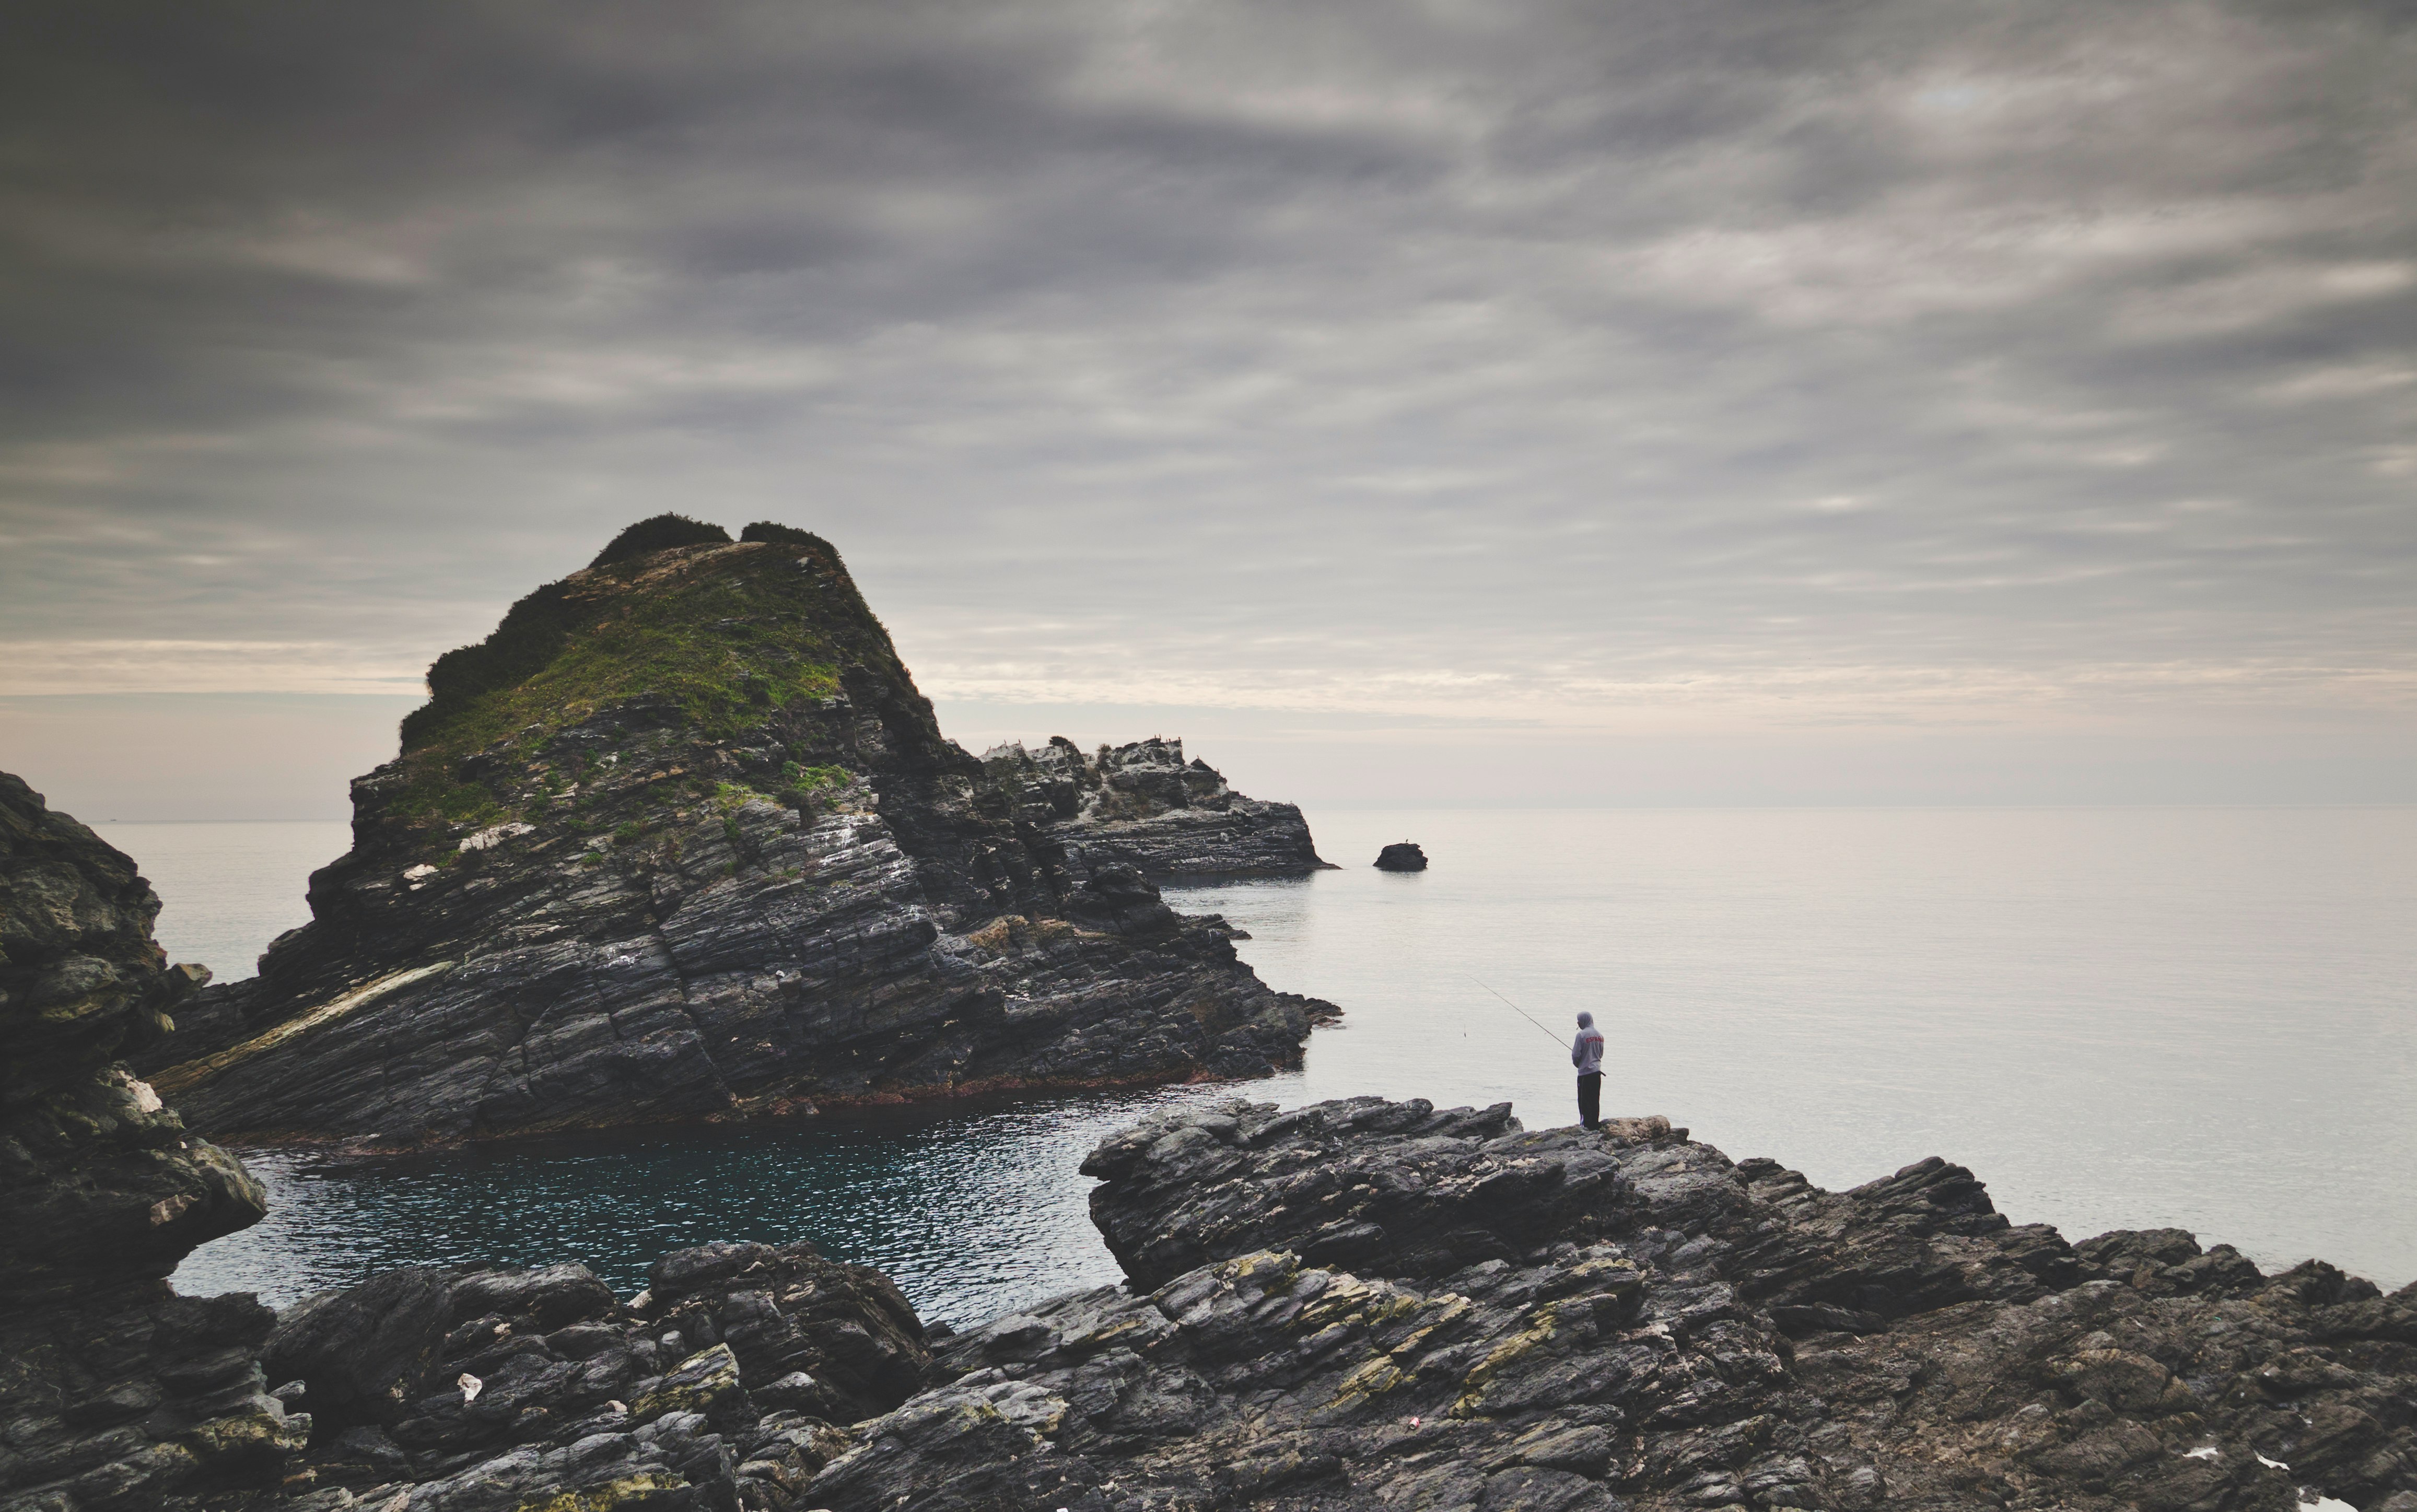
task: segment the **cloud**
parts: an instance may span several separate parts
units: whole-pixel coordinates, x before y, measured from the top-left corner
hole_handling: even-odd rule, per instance
[[[21,7],[0,71],[0,627],[19,687],[388,688],[645,513],[792,520],[835,538],[925,681],[952,696],[1573,720],[1711,696],[1771,718],[1896,719],[1947,704],[2016,721],[2060,699],[2184,696],[2399,709],[2417,650],[2417,545],[2406,378],[2417,357],[2417,33],[2377,6],[1704,3],[1280,6],[600,4],[192,8],[131,19],[100,7]]]
[[[184,692],[231,692],[423,694],[424,668],[406,663],[379,666],[364,661],[359,646],[339,642],[305,643],[154,640],[47,640],[0,642],[0,696]]]

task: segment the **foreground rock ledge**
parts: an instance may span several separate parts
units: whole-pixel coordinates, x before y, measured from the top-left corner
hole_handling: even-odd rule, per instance
[[[311,1444],[282,1484],[239,1504],[266,1512],[591,1512],[609,1507],[774,1512],[1052,1512],[1618,1509],[1984,1507],[2289,1512],[2323,1495],[2364,1512],[2417,1510],[2417,1287],[2391,1295],[2314,1261],[2275,1277],[2174,1230],[2110,1233],[2079,1245],[1999,1217],[1969,1171],[1934,1158],[1847,1193],[1825,1193],[1766,1159],[1737,1164],[1658,1119],[1620,1120],[1610,1133],[1523,1130],[1507,1105],[1474,1111],[1363,1097],[1285,1112],[1240,1101],[1152,1117],[1093,1151],[1093,1214],[1132,1283],[1067,1295],[955,1336],[921,1326],[886,1278],[797,1247],[725,1244],[667,1255],[626,1304],[582,1267],[396,1271],[287,1309],[266,1351],[280,1399],[310,1413]]]
[[[1245,1103],[1163,1115],[1108,1140],[1088,1159],[1094,1217],[1142,1293],[1111,1288],[1064,1298],[939,1345],[935,1368],[952,1381],[854,1432],[798,1504],[846,1512],[995,1508],[1490,1509],[2009,1507],[2288,1510],[2321,1493],[2366,1512],[2417,1512],[2417,1287],[2390,1295],[2316,1261],[2270,1278],[2227,1247],[2206,1250],[2180,1231],[2113,1232],[2074,1247],[2045,1226],[2011,1226],[1965,1169],[1932,1158],[1852,1192],[1826,1193],[1768,1159],[1743,1162],[1650,1125],[1636,1138],[1522,1128],[1507,1107],[1445,1111],[1370,1097],[1285,1112]]]

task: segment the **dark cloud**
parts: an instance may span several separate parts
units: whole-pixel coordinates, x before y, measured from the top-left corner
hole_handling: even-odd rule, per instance
[[[641,514],[792,519],[839,540],[929,684],[986,701],[1329,708],[1581,725],[1679,707],[1737,720],[2036,725],[2074,707],[2327,707],[2408,733],[2417,639],[2417,35],[2395,7],[2042,4],[1110,5],[27,5],[0,23],[0,624],[20,693],[73,686],[345,688],[410,673]]]

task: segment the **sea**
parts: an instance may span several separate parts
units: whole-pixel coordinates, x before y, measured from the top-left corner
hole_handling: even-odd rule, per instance
[[[1322,810],[1309,809],[1319,850],[1341,869],[1299,879],[1168,887],[1177,909],[1222,915],[1251,936],[1237,946],[1271,986],[1331,1000],[1344,1016],[1314,1033],[1303,1070],[1255,1081],[1102,1095],[950,1102],[768,1127],[642,1131],[371,1159],[243,1151],[273,1196],[265,1222],[195,1251],[175,1277],[185,1292],[254,1291],[273,1306],[402,1263],[585,1262],[627,1293],[663,1250],[713,1239],[812,1240],[828,1255],[888,1269],[925,1316],[963,1324],[1118,1276],[1088,1220],[1081,1158],[1102,1136],[1156,1106],[1240,1098],[1284,1106],[1366,1093],[1469,1106],[1509,1101],[1530,1127],[1575,1120],[1567,1043],[1576,1011],[1592,1010],[1608,1036],[1606,1113],[1662,1113],[1738,1158],[1765,1155],[1838,1189],[1936,1154],[1970,1167],[2014,1222],[2051,1222],[2075,1240],[2114,1228],[2182,1227],[2275,1269],[2316,1255],[2393,1289],[2417,1278],[2417,808]],[[159,932],[170,954],[240,977],[270,937],[306,918],[304,878],[348,843],[342,824],[96,825],[140,862],[166,901]],[[1384,843],[1416,840],[1433,864],[1406,875],[1370,866]]]

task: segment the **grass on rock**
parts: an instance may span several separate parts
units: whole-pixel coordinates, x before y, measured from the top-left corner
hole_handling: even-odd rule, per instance
[[[879,631],[828,546],[802,531],[775,526],[774,550],[705,546],[609,563],[540,589],[516,604],[487,641],[448,653],[430,670],[431,702],[406,718],[403,730],[407,784],[388,812],[409,823],[486,825],[516,817],[505,800],[462,769],[465,759],[502,746],[507,758],[524,764],[542,757],[555,733],[616,704],[641,698],[670,702],[699,737],[722,740],[761,725],[792,701],[836,695],[841,650],[813,627],[856,621]],[[783,774],[794,793],[806,794],[851,780],[844,769],[818,766]],[[540,789],[562,792],[569,775],[586,781],[599,768],[592,754],[584,752],[540,778]]]

